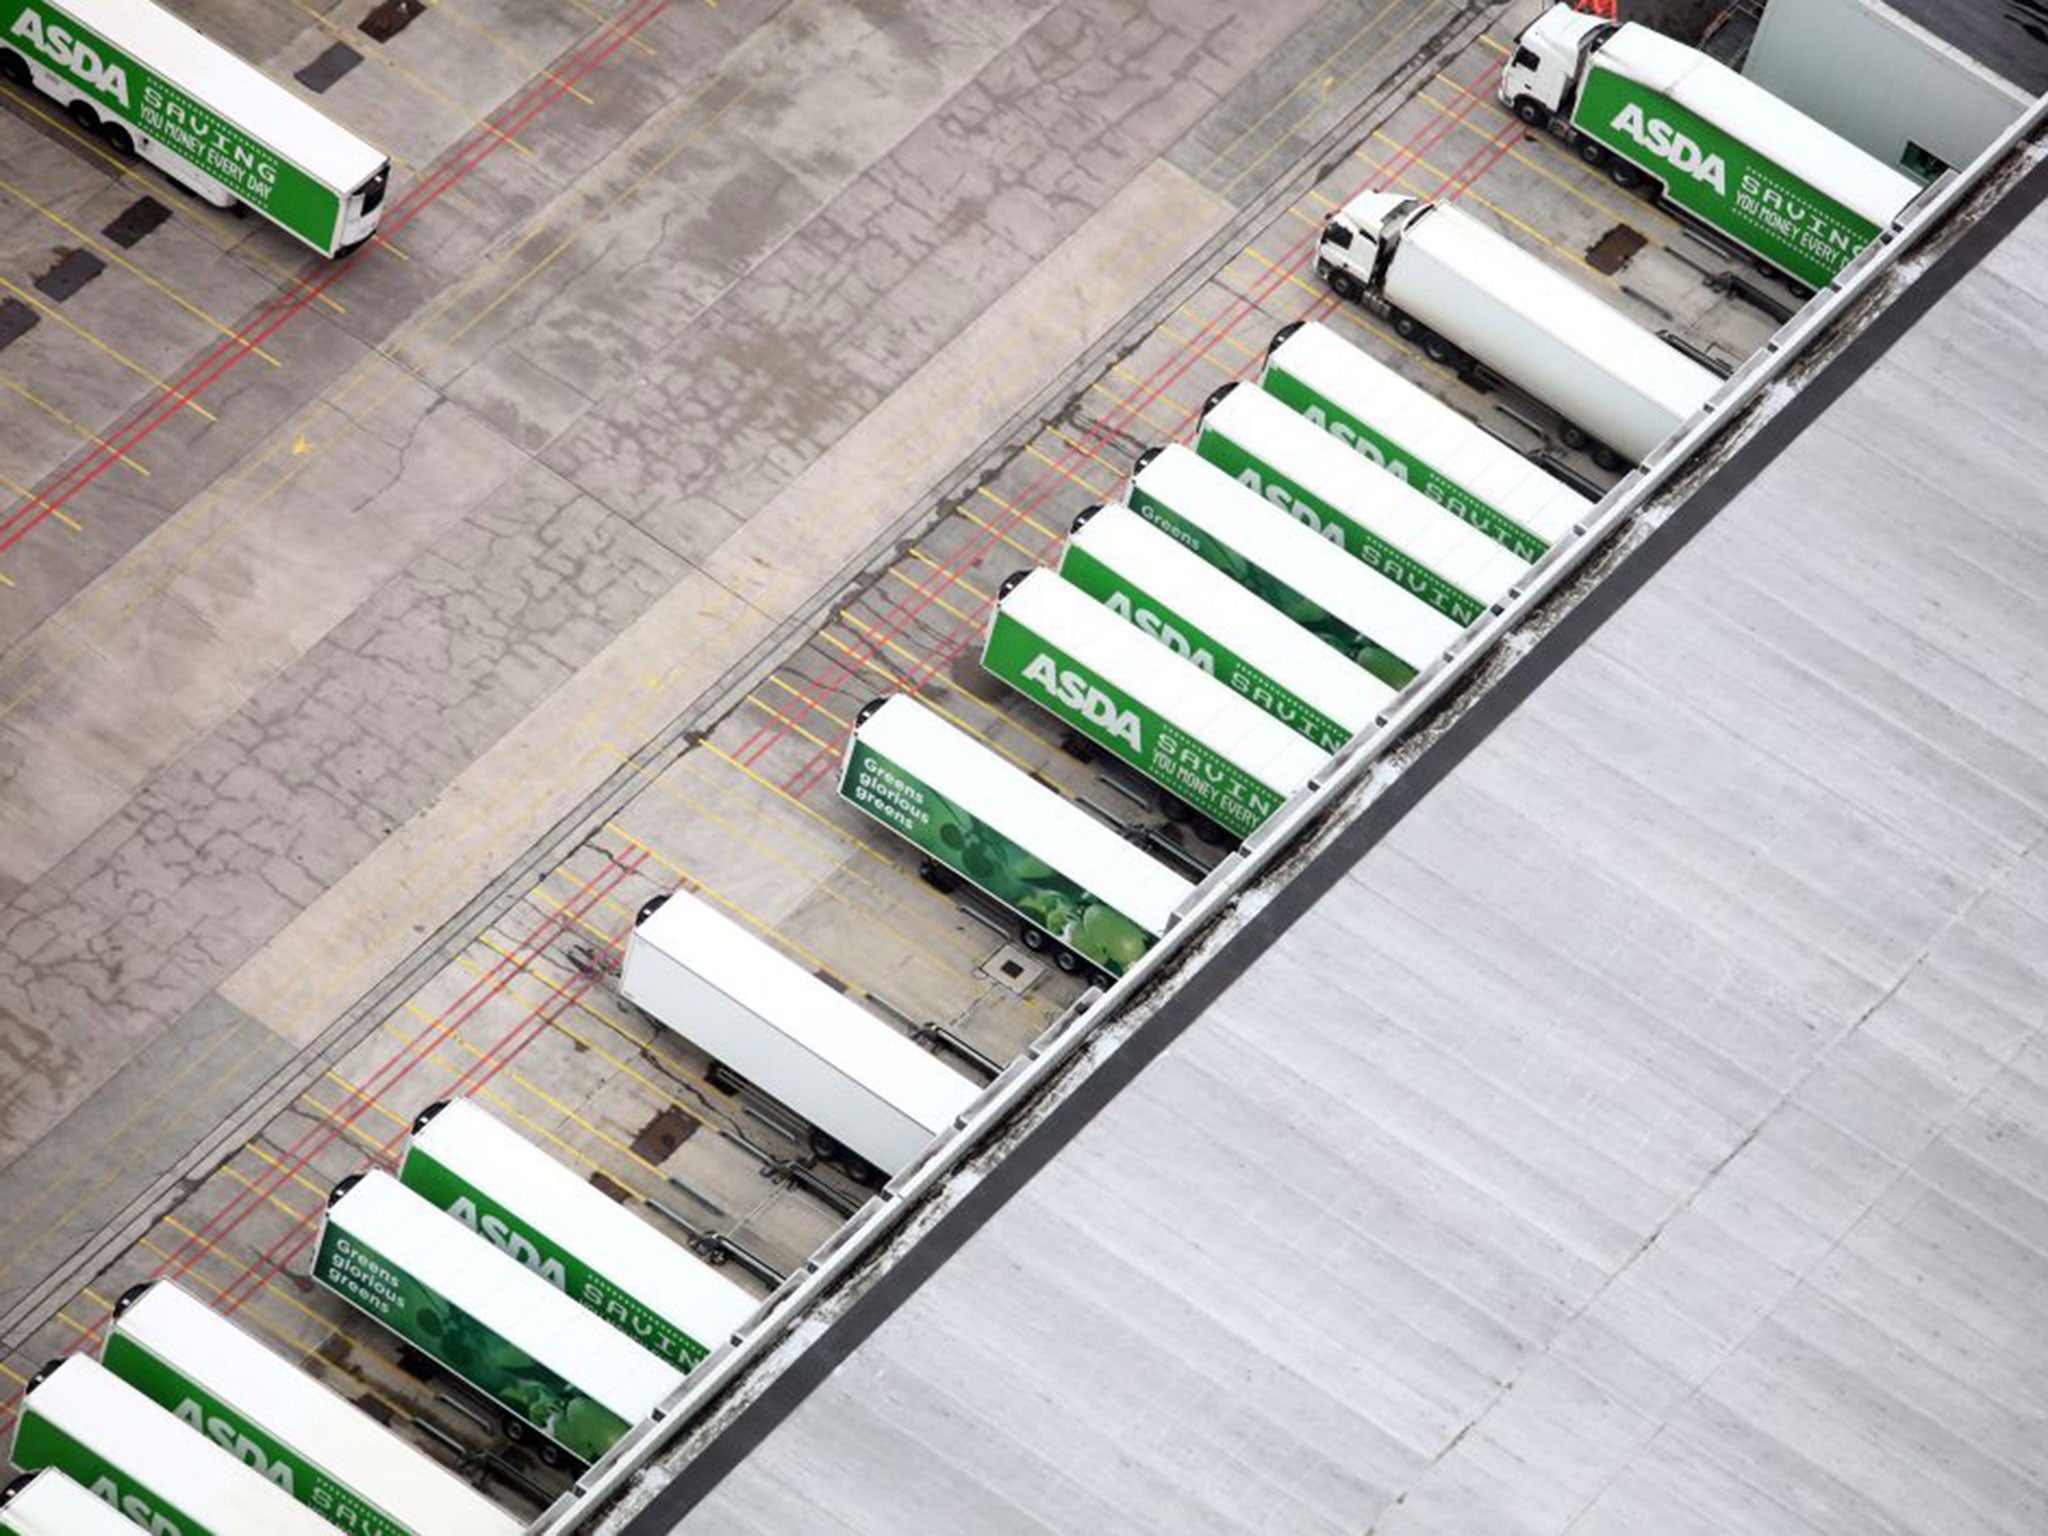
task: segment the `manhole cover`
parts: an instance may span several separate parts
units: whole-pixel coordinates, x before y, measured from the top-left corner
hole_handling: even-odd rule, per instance
[[[1005,945],[979,967],[981,974],[1019,995],[1024,995],[1045,971],[1045,964],[1017,945]]]
[[[1646,238],[1641,232],[1626,224],[1617,224],[1600,237],[1586,252],[1587,263],[1601,273],[1611,275],[1619,271],[1646,243]]]

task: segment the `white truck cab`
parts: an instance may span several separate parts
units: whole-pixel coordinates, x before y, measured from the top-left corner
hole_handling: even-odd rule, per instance
[[[1559,3],[1532,20],[1517,39],[1515,50],[1499,78],[1498,99],[1531,125],[1545,126],[1553,115],[1569,110],[1574,89],[1582,76],[1584,57],[1617,27],[1615,23]]]
[[[1375,287],[1385,260],[1412,210],[1424,204],[1410,194],[1370,190],[1353,198],[1329,216],[1318,242],[1317,273],[1342,297],[1355,303]]]

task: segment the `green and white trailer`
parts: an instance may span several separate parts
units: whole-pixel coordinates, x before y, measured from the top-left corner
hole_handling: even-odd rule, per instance
[[[1197,453],[1393,583],[1464,626],[1478,620],[1527,570],[1530,563],[1390,474],[1368,465],[1362,458],[1264,390],[1230,384],[1217,391],[1205,409],[1196,446]]]
[[[102,1356],[106,1369],[331,1524],[360,1536],[518,1536],[525,1526],[447,1469],[259,1343],[227,1319],[166,1280],[135,1286],[121,1297]]]
[[[1326,752],[1335,752],[1369,724],[1394,695],[1395,689],[1345,658],[1128,507],[1112,504],[1088,509],[1077,516],[1057,567],[1063,578]]]
[[[1422,669],[1441,656],[1459,637],[1461,625],[1354,560],[1332,558],[1331,546],[1314,532],[1183,445],[1150,449],[1138,459],[1124,498],[1131,509],[1347,659],[1395,689],[1403,687]]]
[[[399,1170],[400,1181],[676,1369],[687,1372],[750,1317],[758,1305],[749,1294],[466,1098],[432,1105],[417,1118]]]
[[[136,1536],[137,1526],[110,1504],[101,1500],[55,1467],[14,1478],[0,1494],[0,1536]]]
[[[1317,322],[1304,321],[1282,328],[1269,347],[1260,386],[1311,422],[1526,561],[1534,561],[1589,513],[1593,503],[1421,388]]]
[[[325,256],[345,254],[370,238],[381,218],[391,169],[386,156],[153,0],[0,0],[0,76],[55,98],[81,130],[101,135],[118,154],[139,156],[217,207],[246,206]]]
[[[1193,886],[1093,817],[905,694],[871,702],[860,711],[846,750],[838,790],[847,802],[917,848],[936,869],[967,882],[1018,920],[1026,947],[1041,951],[1050,943],[1063,970],[1087,967],[1112,980],[1133,965],[1164,932]]]
[[[512,1438],[536,1437],[577,1461],[593,1462],[682,1385],[684,1373],[606,1324],[545,1280],[384,1172],[372,1171],[342,1180],[325,1209],[311,1278],[361,1310],[500,1407]]]
[[[1921,189],[1916,181],[1863,151],[1773,94],[1703,53],[1636,23],[1618,25],[1559,3],[1533,20],[1523,31],[1498,83],[1499,99],[1532,125],[1550,127],[1625,187],[1648,183],[1659,199],[1744,249],[1765,269],[1781,272],[1807,291],[1825,285],[1903,211]]]
[[[1081,736],[1123,760],[1188,807],[1240,839],[1258,828],[1323,765],[1329,755],[1163,644],[1132,644],[1131,626],[1053,571],[1041,569],[1014,575],[1001,586],[982,655],[982,666]]]
[[[319,1516],[88,1356],[74,1355],[45,1367],[31,1380],[19,1407],[12,1460],[22,1471],[59,1470],[152,1536],[326,1536],[331,1527]]]

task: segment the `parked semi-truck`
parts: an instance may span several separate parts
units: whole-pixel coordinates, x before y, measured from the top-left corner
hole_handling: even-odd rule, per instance
[[[118,154],[140,156],[218,207],[247,206],[324,255],[343,254],[369,239],[381,220],[390,171],[387,157],[153,0],[0,0],[0,76],[55,98],[80,130],[100,135]]]
[[[453,1474],[167,1280],[134,1286],[119,1300],[103,1357],[107,1369],[332,1524],[368,1536],[518,1536],[524,1525]]]
[[[943,1131],[976,1095],[976,1087],[933,1055],[705,902],[679,890],[640,915],[626,946],[620,987],[627,1001],[706,1051],[714,1060],[801,1116],[813,1127],[818,1150],[831,1157],[848,1151],[883,1176],[895,1174]]]
[[[1335,751],[1367,725],[1394,694],[1394,689],[1308,634],[1301,626],[1126,506],[1110,504],[1084,510],[1074,521],[1058,567],[1062,577],[1147,634],[1183,656],[1328,753]]]
[[[514,1259],[381,1170],[342,1179],[325,1207],[311,1278],[361,1310],[500,1408],[508,1435],[518,1440],[539,1436],[541,1454],[593,1462],[683,1383],[684,1373],[618,1332]]]
[[[1558,3],[1524,28],[1500,77],[1498,97],[1528,123],[1553,129],[1624,187],[1647,183],[1660,200],[1743,248],[1766,270],[1781,272],[1804,291],[1825,285],[1890,223],[1920,191],[1919,185],[1718,61],[1635,22],[1621,25]]]
[[[1000,587],[981,659],[985,668],[1086,739],[1129,764],[1178,801],[1240,839],[1255,830],[1322,765],[1329,755],[1166,646],[1133,644],[1129,625],[1056,573],[1041,569],[1015,574]]]
[[[1282,328],[1269,347],[1260,387],[1319,427],[1527,561],[1534,561],[1587,514],[1592,505],[1585,497],[1390,368],[1315,321],[1303,321]]]
[[[934,872],[967,882],[1018,919],[1022,941],[1035,951],[1050,948],[1063,969],[1089,968],[1109,980],[1124,973],[1161,936],[1192,885],[1091,816],[905,694],[869,702],[859,714],[844,756],[838,792],[848,802],[922,851]]]
[[[1360,457],[1273,396],[1257,388],[1230,383],[1218,390],[1206,404],[1195,449],[1205,458],[1383,576],[1465,626],[1480,617],[1529,567],[1525,560],[1391,474],[1361,469]]]
[[[1461,363],[1468,358],[1557,414],[1562,439],[1572,447],[1589,447],[1605,466],[1641,461],[1716,392],[1719,378],[1536,257],[1451,206],[1397,193],[1366,192],[1345,205],[1327,220],[1318,245],[1317,270],[1339,295],[1384,306],[1399,334],[1417,341],[1439,362]]]
[[[331,1536],[332,1528],[319,1515],[88,1356],[80,1354],[47,1365],[31,1379],[19,1406],[11,1460],[26,1473],[55,1467],[137,1526],[158,1536]]]
[[[1331,546],[1308,528],[1183,445],[1148,449],[1136,462],[1124,498],[1130,508],[1339,653],[1393,688],[1401,688],[1456,641],[1461,625],[1353,559],[1333,559]]]
[[[53,1467],[16,1477],[0,1494],[0,1536],[136,1536],[138,1526],[65,1473]]]
[[[433,1104],[416,1119],[398,1174],[402,1182],[644,1347],[686,1372],[751,1316],[758,1304],[746,1291],[660,1233],[467,1098]]]

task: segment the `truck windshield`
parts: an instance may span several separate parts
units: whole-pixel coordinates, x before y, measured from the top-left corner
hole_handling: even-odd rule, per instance
[[[355,191],[352,198],[358,214],[367,214],[380,206],[388,186],[390,168],[388,163]]]
[[[1323,238],[1327,243],[1343,248],[1349,248],[1353,242],[1352,231],[1347,227],[1334,221],[1326,226]]]

